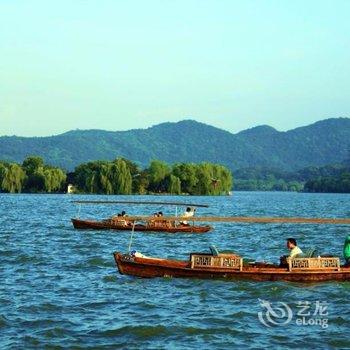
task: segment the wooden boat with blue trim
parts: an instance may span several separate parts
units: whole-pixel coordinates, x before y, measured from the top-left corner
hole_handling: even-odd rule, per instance
[[[221,254],[213,252],[209,253],[191,253],[188,261],[170,260],[144,256],[139,253],[133,253],[123,254],[119,252],[114,252],[114,258],[119,271],[122,274],[148,278],[157,277],[191,278],[214,279],[244,280],[259,281],[278,281],[301,282],[305,283],[314,282],[337,281],[350,281],[350,266],[341,266],[339,257],[294,258],[288,260],[287,266],[280,266],[273,264],[255,262],[253,263],[244,263],[242,258],[238,255],[233,253],[225,253]]]

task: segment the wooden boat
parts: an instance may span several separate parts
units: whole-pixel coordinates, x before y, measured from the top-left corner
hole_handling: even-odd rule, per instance
[[[111,230],[126,231],[157,232],[180,233],[204,233],[211,230],[213,226],[205,225],[195,225],[190,216],[186,218],[177,216],[171,217],[167,217],[163,216],[159,217],[141,216],[123,216],[117,215],[110,218],[99,221],[97,220],[89,220],[76,218],[72,218],[71,220],[75,229]],[[171,206],[176,207],[176,214],[178,206],[195,208],[196,207],[208,207],[208,205],[202,204],[183,203],[173,202],[139,201],[93,201],[80,200],[72,202],[78,204],[111,205],[118,204],[127,205],[131,204],[136,205],[145,205],[149,206],[160,205]],[[193,223],[188,224],[188,220]]]
[[[350,281],[350,266],[341,266],[339,257],[321,256],[313,257],[315,250],[311,249],[309,254],[292,258],[282,259],[282,265],[271,264],[263,262],[246,263],[239,255],[232,253],[220,253],[211,247],[211,253],[191,253],[189,259],[185,261],[174,260],[143,256],[139,253],[130,253],[132,239],[131,235],[128,253],[124,254],[118,252],[114,252],[114,258],[120,273],[140,277],[174,277],[205,278],[210,279],[217,278],[235,280],[270,281],[311,282],[336,281]],[[346,225],[350,224],[350,218],[270,218],[248,217],[194,217],[192,221],[258,223],[284,223],[307,224],[333,224]],[[134,216],[134,221],[140,218]]]
[[[191,253],[188,261],[183,261],[146,257],[139,254],[123,254],[115,251],[114,256],[119,272],[122,274],[148,278],[155,277],[174,277],[191,278],[240,280],[263,281],[280,281],[301,282],[305,283],[312,282],[337,281],[350,281],[350,267],[340,266],[340,259],[336,257],[298,258],[290,259],[287,266],[281,266],[265,263],[243,263],[243,259],[239,256],[235,254]]]
[[[100,221],[94,220],[84,220],[77,218],[71,218],[74,228],[79,229],[111,230],[128,231],[157,232],[182,233],[204,233],[209,231],[213,228],[208,225],[195,225],[195,222],[217,222],[253,223],[265,224],[270,223],[316,224],[335,224],[346,225],[350,224],[350,218],[308,218],[278,217],[213,217],[180,217],[176,215],[172,217],[170,216],[160,218],[145,216],[114,217]],[[141,201],[109,201],[79,200],[71,202],[78,204],[111,205],[118,204],[127,205],[131,204],[136,205],[145,205],[149,206],[156,205],[195,207],[208,207],[208,205],[200,204],[169,202]],[[190,221],[192,225],[182,225],[181,221]]]
[[[163,219],[164,223],[158,221],[153,223],[149,221],[145,222],[145,224],[137,223],[133,224],[131,221],[119,220],[108,219],[100,221],[86,220],[75,219],[71,219],[72,222],[75,229],[82,229],[105,230],[133,231],[154,232],[183,233],[204,233],[209,231],[213,228],[208,225],[203,226],[187,225],[182,225],[173,221],[167,221]]]

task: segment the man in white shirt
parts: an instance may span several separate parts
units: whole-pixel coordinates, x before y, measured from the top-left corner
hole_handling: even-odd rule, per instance
[[[188,207],[187,207],[185,212],[182,214],[182,218],[183,217],[189,218],[194,216],[195,210],[194,208]],[[181,221],[183,222],[179,222],[183,225],[189,225],[187,221]]]
[[[297,246],[297,243],[295,239],[293,238],[288,238],[287,241],[287,247],[290,251],[289,258],[297,257],[299,254],[303,254],[302,250]]]

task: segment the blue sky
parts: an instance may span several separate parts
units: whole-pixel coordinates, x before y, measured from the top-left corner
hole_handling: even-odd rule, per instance
[[[104,0],[68,1],[0,0],[0,135],[43,136],[61,133],[73,129],[90,129],[123,130],[148,127],[163,122],[193,119],[234,132],[261,124],[268,124],[280,130],[286,130],[331,117],[349,117],[350,97],[350,1],[248,1],[223,0],[173,1],[110,1]]]

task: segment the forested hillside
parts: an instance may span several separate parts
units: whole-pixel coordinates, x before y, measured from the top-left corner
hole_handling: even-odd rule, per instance
[[[60,135],[48,137],[30,137],[4,136],[0,138],[0,160],[21,163],[28,155],[35,155],[43,157],[46,163],[55,166],[59,166],[69,171],[79,164],[90,161],[99,160],[111,160],[122,157],[132,160],[142,167],[146,166],[152,159],[158,159],[171,164],[179,162],[213,162],[222,164],[233,170],[249,167],[265,167],[276,168],[283,171],[293,171],[309,166],[320,166],[343,161],[348,155],[350,148],[350,118],[338,118],[324,120],[308,126],[302,127],[285,132],[280,132],[268,126],[260,126],[234,134],[208,125],[190,120],[183,121],[176,123],[165,123],[145,129],[112,132],[100,130],[75,130]]]

